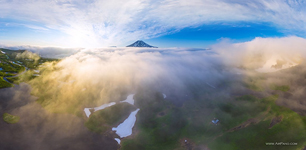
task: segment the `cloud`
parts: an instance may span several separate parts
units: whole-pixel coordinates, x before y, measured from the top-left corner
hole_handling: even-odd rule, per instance
[[[35,30],[39,30],[46,31],[49,29],[42,27],[33,25],[23,24],[19,24],[28,28],[30,28]]]
[[[304,48],[306,45],[306,39],[298,37],[292,36],[293,37],[277,38],[257,38],[251,41],[242,43],[238,43],[234,44],[226,42],[222,42],[211,47],[216,51],[216,52],[223,56],[223,60],[226,64],[237,67],[242,67],[248,69],[256,69],[263,72],[271,72],[290,67],[300,64],[305,61],[306,55]]]
[[[185,86],[185,82],[192,83],[203,83],[207,89],[213,89],[208,84],[216,86],[221,83],[227,74],[235,74],[231,71],[224,71],[221,65],[219,59],[218,55],[207,50],[190,51],[189,49],[158,49],[152,50],[152,48],[99,48],[97,49],[84,49],[79,52],[64,59],[57,64],[44,64],[40,69],[42,74],[34,80],[30,82],[33,94],[39,97],[44,97],[44,102],[47,103],[46,108],[48,110],[58,112],[64,112],[68,109],[74,113],[81,111],[80,107],[94,107],[110,101],[117,101],[121,99],[129,93],[136,93],[141,89],[148,89],[167,93],[168,96],[179,94],[187,94],[191,93]],[[176,87],[175,89],[170,87]]]
[[[52,58],[59,58],[59,59],[67,57],[72,55],[83,49],[84,48],[71,48],[53,47],[48,47],[34,46],[26,45],[20,46],[4,45],[0,45],[0,48],[5,48],[15,50],[27,50],[35,53],[41,56],[41,57]]]
[[[35,60],[35,63],[40,58],[38,54],[27,51],[26,51],[22,53],[17,53],[16,55],[16,59],[30,59]]]
[[[242,22],[263,22],[270,23],[284,32],[303,36],[306,30],[305,26],[306,22],[305,16],[306,12],[304,8],[306,5],[304,2],[295,0],[281,1],[267,1],[263,0],[251,1],[225,0],[168,0],[164,1],[142,0],[124,0],[108,1],[104,0],[100,1],[96,0],[84,1],[54,0],[56,1],[32,0],[14,1],[2,0],[0,8],[2,11],[0,17],[5,18],[11,18],[42,23],[45,28],[58,30],[69,35],[65,39],[66,45],[73,46],[83,46],[88,47],[107,46],[117,44],[121,44],[139,39],[143,39],[155,37],[176,32],[187,27],[196,27],[204,24],[229,23],[236,22],[238,25]]]
[[[276,103],[305,114],[306,110],[306,105],[304,101],[306,91],[305,84],[305,62],[306,54],[304,50],[305,46],[305,39],[297,37],[288,37],[284,38],[258,38],[248,42],[240,43],[229,43],[225,41],[215,45],[210,50],[202,49],[168,48],[159,48],[155,49],[149,48],[91,48],[83,49],[57,63],[45,63],[40,67],[41,75],[30,81],[31,89],[23,84],[10,89],[0,90],[0,98],[13,99],[12,102],[26,99],[34,99],[31,95],[37,96],[40,104],[45,110],[33,104],[11,110],[25,120],[21,120],[23,129],[39,126],[37,133],[30,135],[35,137],[28,140],[39,139],[39,148],[32,147],[28,149],[40,149],[52,144],[54,139],[59,139],[61,145],[78,143],[78,137],[67,143],[64,139],[86,135],[89,137],[94,136],[85,129],[81,116],[86,118],[83,109],[87,107],[95,107],[111,101],[116,102],[125,99],[128,94],[132,93],[139,94],[145,98],[136,99],[136,103],[142,100],[146,102],[151,100],[149,93],[161,92],[167,94],[167,99],[177,105],[181,105],[190,100],[196,100],[191,106],[185,105],[188,109],[200,101],[210,101],[209,110],[214,109],[220,102],[227,103],[237,96],[252,94],[259,98],[269,96],[273,94],[278,94],[279,98]],[[268,69],[278,70],[274,67],[283,63],[278,60],[300,64],[299,66],[278,72],[263,74],[254,71],[268,65]],[[258,92],[245,88],[246,80],[251,78],[257,81],[258,76],[263,79],[263,86],[265,90]],[[290,85],[290,92],[271,91],[270,85]],[[92,145],[85,141],[81,141],[80,146]],[[5,132],[11,141],[11,134]],[[70,114],[75,114],[81,117],[75,117]],[[26,134],[21,137],[30,137]],[[19,87],[26,88],[15,90]],[[57,112],[50,115],[49,112]],[[53,136],[49,138],[51,132]],[[45,139],[42,144],[41,139]],[[55,115],[61,113],[63,115]]]
[[[45,31],[50,30],[44,27],[39,26],[30,24],[15,23],[4,23],[0,22],[0,24],[4,24],[5,26],[12,27],[21,26],[32,29],[41,31]]]
[[[183,97],[177,95],[191,95],[193,89],[197,86],[204,90],[219,90],[220,95],[229,95],[231,90],[240,89],[244,85],[238,85],[235,88],[223,86],[229,82],[241,83],[246,75],[256,73],[256,70],[262,72],[274,72],[278,70],[287,68],[304,63],[306,56],[304,49],[306,40],[298,37],[288,37],[284,38],[258,38],[249,42],[241,43],[220,43],[213,46],[211,50],[202,49],[164,48],[98,48],[94,49],[90,48],[81,50],[75,54],[65,58],[56,64],[44,64],[40,69],[43,74],[30,82],[34,96],[43,97],[48,104],[47,109],[57,112],[65,111],[67,108],[71,111],[80,111],[79,107],[94,107],[110,101],[116,101],[123,97],[128,93],[137,93],[139,90],[147,88],[165,93],[171,97],[172,94],[176,102]],[[286,64],[280,65],[280,61],[286,61]]]
[[[0,123],[0,132],[1,130],[0,145],[0,149],[12,149],[12,147],[16,149],[33,150],[38,150],[43,149],[47,150],[60,149],[70,149],[79,150],[90,149],[94,150],[103,149],[118,149],[118,144],[110,137],[96,134],[89,131],[84,125],[84,120],[81,118],[73,115],[65,114],[60,114],[62,115],[47,112],[42,106],[36,103],[37,98],[30,94],[31,89],[29,85],[22,83],[20,85],[16,85],[12,88],[1,89],[0,92],[0,114],[9,113],[20,117],[19,123],[12,125],[2,121]]]

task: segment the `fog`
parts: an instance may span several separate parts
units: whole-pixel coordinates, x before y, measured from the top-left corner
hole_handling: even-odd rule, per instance
[[[301,63],[305,59],[306,55],[305,48],[306,44],[304,38],[295,37],[273,38],[256,38],[253,40],[248,42],[231,44],[231,43],[222,42],[219,44],[213,46],[213,49],[219,52],[219,53],[224,59],[224,63],[228,64],[232,66],[240,66],[244,68],[251,69],[260,69],[261,72],[271,72],[290,67],[290,66],[294,66]]]
[[[34,101],[38,99],[30,94],[31,88],[26,84],[22,83],[12,88],[2,89],[0,91],[1,106],[0,109],[1,114],[7,112],[15,115],[20,116],[20,121],[16,124],[8,124],[3,121],[0,122],[0,133],[1,131],[0,149],[5,149],[18,150],[22,149],[27,150],[36,150],[43,149],[47,150],[58,149],[69,149],[73,150],[77,149],[81,150],[86,149],[117,149],[117,145],[115,141],[109,137],[99,135],[88,131],[84,125],[84,121],[82,119],[70,114],[56,114],[45,111],[40,105]]]
[[[306,95],[304,80],[306,72],[304,66],[306,40],[298,37],[286,37],[284,38],[257,38],[251,41],[243,43],[231,43],[224,41],[214,45],[209,49],[167,48],[107,48],[83,49],[57,63],[45,63],[39,68],[42,75],[28,82],[29,86],[23,83],[17,87],[0,90],[3,99],[7,94],[8,101],[2,111],[5,109],[14,114],[19,115],[25,120],[21,120],[21,129],[32,128],[38,132],[32,140],[42,140],[51,133],[58,140],[85,134],[89,136],[93,136],[83,125],[85,116],[83,109],[87,107],[95,107],[110,102],[116,102],[124,100],[128,94],[149,91],[159,92],[167,94],[167,99],[179,107],[184,103],[188,103],[188,100],[200,95],[199,90],[208,92],[203,100],[216,100],[221,98],[225,101],[233,99],[233,95],[255,94],[260,97],[278,93],[280,97],[276,103],[292,109],[302,114],[306,112],[306,104],[301,101]],[[242,83],[249,78],[265,75],[265,82],[261,85],[268,90],[259,93],[245,88]],[[271,84],[284,85],[290,85],[290,89],[286,94],[268,89]],[[14,101],[27,101],[21,106],[14,106]],[[44,146],[48,147],[50,143],[35,141],[42,144],[40,148]],[[41,114],[33,114],[33,111],[45,112]],[[32,127],[41,123],[41,128]],[[44,121],[36,122],[37,118]],[[286,69],[280,73],[279,69]],[[66,115],[53,115],[58,113]],[[40,105],[36,104],[35,99]],[[28,96],[23,98],[20,96]]]
[[[191,51],[187,49],[162,49],[140,48],[102,48],[98,49],[85,49],[76,54],[64,59],[56,65],[44,65],[47,67],[42,67],[42,76],[30,82],[34,95],[47,96],[44,94],[50,94],[48,101],[50,100],[50,109],[56,109],[60,111],[67,108],[66,104],[72,107],[75,103],[80,101],[85,104],[89,104],[93,106],[98,106],[106,102],[122,100],[121,96],[125,97],[129,93],[137,93],[137,90],[146,87],[159,92],[163,92],[167,94],[170,92],[182,93],[189,93],[188,89],[186,89],[185,84],[195,83],[200,81],[204,83],[206,82],[212,85],[216,85],[228,75],[234,72],[226,69],[220,62],[220,57],[214,52],[207,50]],[[51,99],[57,99],[53,102]],[[87,89],[82,91],[85,87]]]
[[[210,88],[217,87],[226,80],[242,79],[250,73],[257,72],[273,72],[301,64],[305,57],[304,47],[306,47],[306,43],[305,39],[296,37],[287,37],[285,38],[257,38],[249,42],[241,43],[231,43],[223,42],[213,45],[211,49],[203,49],[163,48],[154,49],[150,48],[108,48],[84,49],[79,52],[64,59],[57,64],[49,65],[45,65],[40,70],[47,70],[42,72],[42,76],[30,82],[34,93],[45,94],[52,94],[52,99],[56,99],[55,105],[60,110],[64,102],[68,104],[72,103],[80,98],[94,106],[107,102],[122,99],[118,93],[124,94],[137,92],[138,88],[148,87],[153,90],[166,93],[171,95],[171,92],[182,93],[188,93],[189,89],[185,85],[197,83],[205,83]],[[82,91],[85,87],[87,91]]]

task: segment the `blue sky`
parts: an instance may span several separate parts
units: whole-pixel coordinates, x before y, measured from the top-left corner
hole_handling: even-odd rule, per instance
[[[159,47],[188,47],[207,48],[211,45],[218,43],[223,40],[227,40],[231,42],[243,42],[250,41],[258,37],[266,38],[273,37],[280,37],[289,36],[290,34],[282,32],[278,29],[269,24],[265,23],[252,23],[244,22],[242,23],[237,23],[236,25],[228,24],[230,25],[219,24],[207,25],[203,25],[199,27],[193,28],[186,28],[176,33],[171,34],[159,37],[146,40],[149,43],[154,44],[158,44]]]
[[[64,34],[57,30],[49,29],[46,28],[41,24],[34,22],[18,20],[14,20],[5,18],[0,18],[0,38],[1,44],[18,45],[47,45],[51,44],[52,46],[52,41],[57,38],[61,36],[64,36]]]
[[[206,25],[202,25],[197,27],[188,27],[178,31],[157,37],[148,39],[141,39],[148,43],[160,47],[189,47],[206,48],[223,40],[229,40],[232,42],[242,42],[249,41],[257,37],[261,37],[265,38],[270,37],[282,37],[290,35],[290,34],[283,32],[279,29],[268,23],[237,22],[238,23],[226,24],[218,23]],[[40,45],[46,45],[57,46],[56,43],[52,43],[55,38],[61,37],[65,37],[66,33],[62,33],[57,30],[46,28],[42,25],[38,23],[17,20],[5,19],[0,19],[0,28],[1,26],[0,34],[0,40],[11,44]],[[128,45],[128,42],[117,46],[125,46],[124,44]]]
[[[47,46],[70,47],[94,47],[125,46],[139,39],[143,40],[152,45],[160,47],[189,47],[206,48],[223,40],[228,40],[232,42],[242,42],[249,41],[257,37],[277,37],[294,36],[305,37],[306,33],[306,8],[306,2],[298,0],[280,0],[276,1],[266,0],[242,1],[234,0],[166,0],[162,1],[148,0],[116,0],[112,1],[104,0],[77,1],[63,0],[48,1],[42,0],[22,0],[10,1],[2,0],[0,7],[0,45],[28,45]]]

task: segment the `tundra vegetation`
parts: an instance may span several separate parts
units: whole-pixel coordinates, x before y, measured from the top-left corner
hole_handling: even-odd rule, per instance
[[[3,116],[3,120],[8,123],[11,124],[17,123],[20,119],[20,117],[19,116],[15,116],[7,113],[4,113]]]
[[[71,60],[45,62],[39,66],[41,76],[33,77],[34,71],[30,69],[25,73],[17,78],[12,76],[5,78],[10,82],[18,83],[24,81],[31,85],[31,94],[37,97],[35,102],[39,104],[49,113],[74,115],[81,119],[83,124],[90,131],[101,135],[114,136],[112,129],[121,123],[136,109],[140,109],[136,116],[136,121],[132,135],[121,139],[120,145],[122,150],[163,149],[184,149],[188,146],[194,149],[227,149],[231,150],[258,149],[303,149],[306,144],[306,125],[305,108],[293,104],[303,103],[304,97],[306,72],[303,64],[283,70],[269,73],[264,73],[247,70],[243,75],[228,73],[227,68],[216,66],[217,73],[222,72],[224,76],[213,84],[200,78],[193,78],[185,76],[185,72],[178,75],[179,81],[183,86],[160,83],[148,82],[134,87],[134,105],[127,103],[119,103],[130,94],[130,80],[126,81],[125,77],[130,75],[124,71],[119,73],[109,74],[100,70],[92,74],[94,63],[92,63],[96,58],[90,59],[89,67],[83,64],[84,59],[78,60],[70,57]],[[83,112],[84,108],[93,108],[110,102],[115,102],[117,104],[95,112],[92,112],[88,119]],[[291,146],[266,146],[266,142],[294,142],[299,144]],[[113,71],[105,61],[99,68],[106,67],[109,71]],[[210,122],[215,118],[219,120],[218,125]],[[3,83],[8,83],[3,79],[5,71],[1,71]],[[69,61],[73,61],[73,65],[67,67]],[[42,59],[33,59],[33,62],[38,62]],[[18,59],[22,59],[24,55],[18,55]],[[31,64],[25,67],[30,68]],[[163,93],[167,95],[165,99]],[[177,81],[172,78],[166,78]]]

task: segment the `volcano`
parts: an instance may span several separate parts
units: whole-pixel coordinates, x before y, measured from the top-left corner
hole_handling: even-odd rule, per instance
[[[130,45],[126,46],[127,47],[145,47],[156,48],[158,47],[152,46],[150,45],[141,40],[139,40]]]

